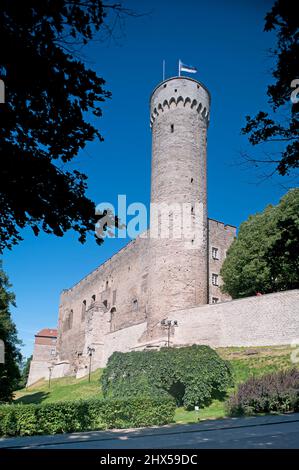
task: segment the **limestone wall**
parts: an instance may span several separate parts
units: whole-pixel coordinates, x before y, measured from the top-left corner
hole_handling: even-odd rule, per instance
[[[222,284],[222,280],[220,274],[221,267],[226,256],[226,252],[236,236],[236,227],[235,227],[213,219],[208,219],[208,269],[209,303],[221,302],[227,300],[231,300],[230,296],[221,292],[220,288]],[[217,276],[215,280],[213,274]],[[213,284],[213,277],[215,282]]]
[[[70,362],[71,373],[76,374],[79,369],[86,368],[87,359],[86,355],[88,346],[95,348],[94,361],[101,365],[102,347],[104,337],[107,333],[145,321],[147,304],[148,247],[148,240],[140,237],[131,242],[111,258],[73,287],[62,292],[59,313],[57,350],[60,361],[66,360]]]
[[[177,320],[179,326],[173,329],[173,334],[171,340],[173,345],[207,344],[213,347],[244,346],[256,346],[289,344],[294,340],[299,340],[299,290],[293,290],[284,292],[253,297],[183,310],[174,313],[171,318]]]

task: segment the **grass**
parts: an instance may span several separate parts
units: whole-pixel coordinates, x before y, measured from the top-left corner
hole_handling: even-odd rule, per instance
[[[295,366],[291,362],[291,356],[292,348],[285,346],[274,346],[272,347],[220,348],[216,350],[222,358],[229,361],[232,367],[235,386],[252,376],[257,376]],[[20,390],[15,393],[15,403],[46,403],[67,400],[74,400],[82,398],[102,397],[99,381],[102,371],[100,369],[91,374],[91,382],[89,383],[87,378],[77,379],[70,377],[52,380],[50,390],[47,381],[41,381],[26,389]],[[222,418],[226,416],[225,407],[225,401],[214,400],[209,406],[197,411],[187,411],[183,408],[177,408],[175,416],[175,422],[180,424],[195,423],[201,420]],[[227,392],[232,393],[234,389]]]
[[[15,392],[15,403],[22,403],[26,404],[33,403],[47,403],[61,401],[83,399],[102,396],[99,380],[103,370],[99,369],[92,373],[90,383],[88,382],[88,378],[86,377],[79,379],[72,377],[67,377],[59,379],[52,379],[50,389],[47,381],[42,380],[27,388]]]

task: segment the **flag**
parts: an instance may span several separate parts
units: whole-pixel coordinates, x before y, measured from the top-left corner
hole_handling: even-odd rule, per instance
[[[180,59],[179,62],[179,76],[181,72],[196,73],[197,73],[197,71],[196,67],[187,65],[182,63]]]

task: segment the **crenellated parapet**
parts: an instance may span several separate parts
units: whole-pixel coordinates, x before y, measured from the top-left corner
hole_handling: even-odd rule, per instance
[[[151,128],[156,119],[161,115],[177,108],[185,109],[189,111],[191,110],[199,114],[208,126],[209,119],[210,99],[210,95],[207,89],[199,82],[188,77],[176,77],[167,80],[158,85],[151,96],[150,119]]]
[[[171,109],[173,109],[178,107],[183,108],[187,108],[193,110],[199,114],[205,121],[209,122],[209,112],[202,102],[199,102],[195,99],[188,96],[184,98],[183,96],[177,96],[179,97],[172,96],[169,100],[165,99],[162,104],[161,102],[154,108],[150,118],[150,126],[152,127],[153,123],[157,117],[161,114],[166,112]]]

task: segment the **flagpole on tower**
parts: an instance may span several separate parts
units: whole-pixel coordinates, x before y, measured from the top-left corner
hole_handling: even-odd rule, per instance
[[[179,72],[178,76],[180,77],[181,75],[181,61],[179,58],[178,74]]]

